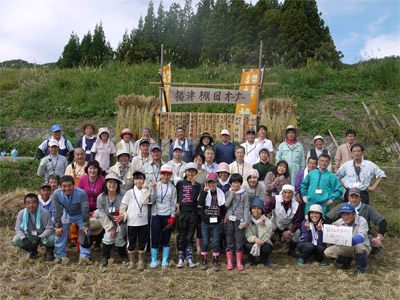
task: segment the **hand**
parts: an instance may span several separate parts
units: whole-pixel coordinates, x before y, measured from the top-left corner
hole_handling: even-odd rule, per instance
[[[192,178],[190,180],[193,186],[194,185],[196,184],[196,176],[192,176]]]
[[[47,157],[45,157],[41,159],[40,164],[42,166],[46,165],[49,161],[49,158]]]
[[[63,234],[65,230],[64,227],[60,227],[62,228],[56,228],[55,233],[56,236],[61,237]]]
[[[151,185],[153,190],[157,189],[156,188],[157,183],[155,182],[153,178],[149,179],[151,180]]]
[[[29,252],[31,251],[31,243],[28,238],[24,238],[23,240],[22,238],[23,246],[21,248]]]
[[[264,227],[265,226],[264,219],[259,223],[259,224],[260,227]]]
[[[33,250],[37,250],[38,246],[40,245],[41,239],[42,238],[38,237],[34,239],[31,243],[31,248],[32,252]]]
[[[117,233],[115,229],[113,228],[109,230],[110,236],[111,238],[115,239],[117,237]]]
[[[242,228],[246,228],[248,224],[248,222],[243,222],[245,223],[241,223]]]
[[[230,190],[231,194],[233,194],[237,192],[237,190],[233,187],[231,187]]]
[[[210,190],[207,184],[206,184],[204,188],[204,191],[207,192]]]
[[[260,239],[258,238],[254,238],[256,239],[254,240],[256,244],[261,246],[262,245],[265,243]]]
[[[310,223],[307,219],[307,222],[306,220],[304,224],[308,232],[309,230],[310,232]]]
[[[89,231],[89,227],[82,227],[82,230],[86,233]]]
[[[291,232],[292,231],[288,230],[284,232],[282,238],[284,241],[285,241],[290,238],[291,234]]]
[[[280,181],[279,177],[276,177],[272,183],[274,185],[275,185]]]
[[[178,202],[176,205],[176,213],[179,214],[180,209],[180,205]]]
[[[320,231],[322,230],[322,226],[323,222],[321,218],[320,220],[316,226],[317,230]]]
[[[337,222],[333,222],[332,225],[334,225],[338,227],[340,227],[340,224]]]
[[[380,248],[382,246],[382,242],[381,240],[377,238],[373,238],[372,241],[373,246],[377,248]]]
[[[175,223],[175,217],[172,217],[168,219],[167,222],[170,226],[171,224],[171,227],[173,227]]]
[[[376,188],[374,185],[373,186],[369,186],[367,189],[368,192],[373,192]]]
[[[121,212],[118,216],[114,216],[114,222],[117,224],[124,220],[124,214],[121,214]]]
[[[299,204],[303,204],[303,199],[302,201],[301,197],[299,192],[297,195],[296,193],[296,200]]]

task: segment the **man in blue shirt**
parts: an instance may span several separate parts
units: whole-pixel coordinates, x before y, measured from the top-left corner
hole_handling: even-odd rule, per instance
[[[169,156],[168,159],[169,161],[173,159],[173,152],[174,148],[178,145],[182,147],[183,154],[182,156],[182,160],[186,163],[191,162],[193,158],[194,154],[194,147],[193,142],[188,140],[185,136],[185,129],[182,127],[178,127],[176,131],[176,135],[177,139],[171,143],[170,148]]]
[[[235,156],[235,144],[229,141],[230,135],[229,130],[225,129],[221,131],[221,142],[216,145],[215,148],[215,153],[216,157],[215,158],[217,163],[226,162],[224,163],[230,164],[236,159]]]

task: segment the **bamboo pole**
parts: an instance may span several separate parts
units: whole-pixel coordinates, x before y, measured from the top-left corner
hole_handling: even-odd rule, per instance
[[[161,56],[160,60],[161,64],[161,73],[160,92],[160,107],[159,109],[161,113],[162,109],[163,97],[163,92],[165,92],[166,91],[162,88],[163,86],[163,79],[162,81],[163,76],[164,58],[164,46],[165,45],[161,44]],[[158,133],[159,143],[161,146],[161,119],[159,116],[158,123]]]
[[[328,131],[331,137],[337,148],[339,147],[339,146],[331,131],[329,129]]]

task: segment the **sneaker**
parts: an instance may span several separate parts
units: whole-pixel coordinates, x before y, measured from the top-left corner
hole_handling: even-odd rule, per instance
[[[195,268],[197,265],[192,261],[194,260],[190,259],[188,261],[188,266],[191,268]]]
[[[177,265],[177,268],[183,268],[184,264],[184,260],[180,258]]]
[[[273,264],[268,258],[264,263],[265,266],[269,267],[273,266]]]
[[[364,274],[364,271],[357,269],[354,271],[354,275],[356,276]]]
[[[318,263],[322,266],[328,265],[326,264],[328,263],[324,260],[323,260]]]
[[[301,265],[305,264],[305,260],[304,262],[303,258],[299,258],[297,261],[297,264]]]

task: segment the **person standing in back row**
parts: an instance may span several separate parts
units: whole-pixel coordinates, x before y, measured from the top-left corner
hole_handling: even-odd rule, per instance
[[[215,146],[216,161],[218,165],[222,162],[224,162],[228,164],[228,165],[232,163],[236,158],[235,157],[235,144],[229,141],[230,135],[229,131],[227,129],[223,129],[220,136],[222,141]]]
[[[338,170],[344,163],[353,159],[352,157],[350,147],[355,143],[356,135],[356,131],[351,129],[350,129],[346,131],[346,143],[339,146],[336,152],[335,157],[335,172],[339,171]]]
[[[173,152],[176,146],[181,146],[182,148],[183,153],[182,157],[182,161],[186,163],[191,162],[195,153],[194,148],[193,142],[189,140],[185,137],[185,129],[182,127],[178,127],[176,131],[176,135],[177,139],[171,143],[170,148],[170,150],[168,160],[172,160],[173,158]]]
[[[97,134],[99,129],[97,125],[91,122],[85,122],[81,125],[80,130],[84,135],[83,137],[79,138],[76,144],[76,148],[82,148],[85,152],[85,161],[89,161],[91,156],[91,150],[96,140],[96,138],[95,134]]]

